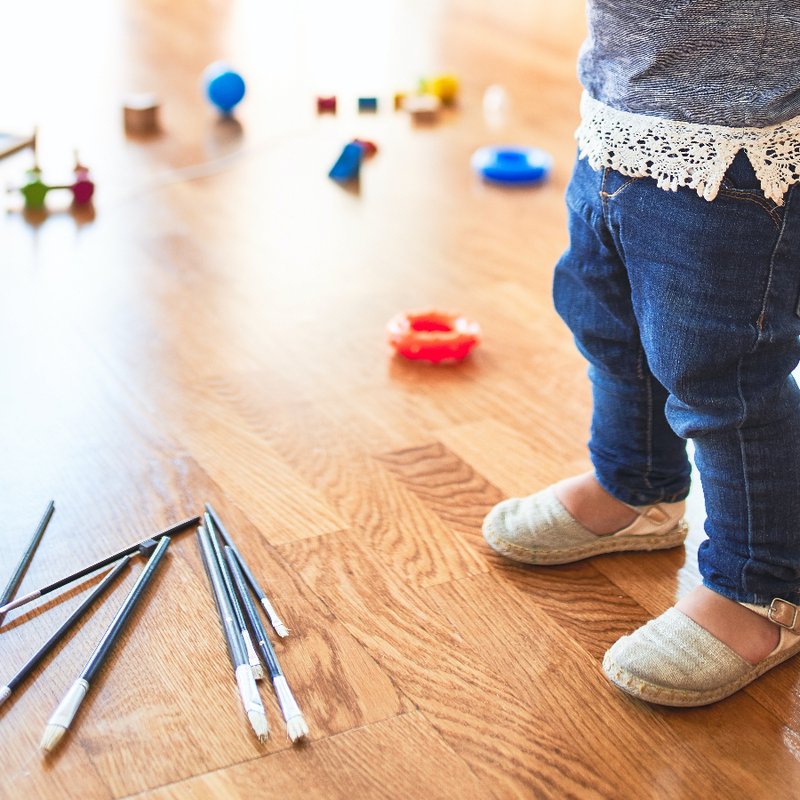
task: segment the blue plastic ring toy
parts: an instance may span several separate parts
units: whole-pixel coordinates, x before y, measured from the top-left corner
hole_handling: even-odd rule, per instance
[[[486,180],[506,184],[535,184],[543,181],[548,177],[552,164],[552,157],[545,151],[538,148],[511,146],[489,146],[478,149],[472,156],[471,163],[474,170]]]

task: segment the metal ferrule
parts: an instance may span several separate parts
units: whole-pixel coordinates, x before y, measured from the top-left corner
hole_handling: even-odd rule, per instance
[[[48,721],[48,725],[53,725],[68,729],[81,703],[85,697],[90,685],[83,679],[79,678],[70,688]]]
[[[254,670],[262,666],[249,633],[246,628],[241,630],[241,633],[247,654],[249,664]]]
[[[273,679],[274,688],[285,720],[289,720],[293,717],[301,715],[301,712],[284,676],[280,675]]]
[[[246,712],[257,711],[263,713],[264,710],[252,672],[252,669],[249,664],[242,664],[236,670],[236,678],[243,705]]]
[[[5,614],[9,611],[14,609],[41,596],[41,590],[35,590],[23,596],[18,597],[4,605],[0,609],[0,613]]]

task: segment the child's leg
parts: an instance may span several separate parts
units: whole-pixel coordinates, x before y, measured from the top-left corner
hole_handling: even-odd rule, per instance
[[[796,314],[800,289],[800,197],[791,189],[782,208],[765,200],[744,154],[739,154],[720,196],[710,204],[688,190],[668,195],[646,178],[604,201],[612,235],[625,258],[641,339],[652,371],[669,391],[665,414],[678,435],[693,439],[706,502],[708,541],[701,546],[699,561],[705,584],[719,594],[740,601],[768,603],[775,597],[797,600],[800,587],[800,392],[791,375],[800,357],[800,319]]]
[[[623,261],[605,217],[605,178],[582,161],[577,164],[567,195],[570,218],[570,247],[557,266],[554,283],[555,306],[573,330],[579,347],[589,360],[594,396],[594,408],[590,449],[595,472],[571,478],[523,498],[511,498],[496,505],[484,519],[483,535],[492,548],[510,559],[535,564],[566,563],[599,554],[624,550],[655,550],[682,545],[687,531],[682,518],[690,478],[684,440],[673,432],[665,418],[666,391],[649,369],[631,299],[631,288]]]
[[[793,186],[781,208],[765,200],[747,159],[739,154],[717,199],[709,204],[687,189],[667,196],[649,180],[636,181],[622,195],[605,197],[605,214],[630,276],[633,305],[651,370],[669,391],[665,415],[678,434],[693,438],[706,502],[708,539],[700,548],[699,563],[704,583],[655,620],[614,644],[604,658],[604,669],[612,682],[640,698],[670,705],[702,705],[726,697],[800,649],[800,608],[791,604],[800,598],[800,391],[791,375],[800,357],[798,302],[800,298],[800,195]],[[772,605],[769,620],[763,607],[775,598],[783,598]],[[755,603],[752,611],[734,601]]]
[[[589,361],[593,395],[593,416],[589,448],[597,480],[608,493],[625,503],[638,506],[683,499],[688,491],[690,470],[685,450],[685,440],[676,435],[666,420],[664,411],[668,393],[651,372],[640,337],[639,327],[632,303],[629,278],[618,247],[606,220],[607,196],[622,197],[632,182],[615,173],[594,172],[585,161],[578,161],[568,192],[570,246],[556,267],[553,292],[556,309],[573,332],[579,349]]]

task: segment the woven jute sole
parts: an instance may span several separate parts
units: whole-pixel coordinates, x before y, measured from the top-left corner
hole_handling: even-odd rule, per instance
[[[484,526],[483,533],[485,539],[492,549],[504,556],[518,562],[534,565],[554,565],[570,563],[603,554],[630,551],[649,551],[667,549],[683,544],[688,532],[688,525],[682,521],[672,529],[664,533],[647,535],[609,536],[598,536],[596,542],[584,543],[578,546],[546,549],[522,547],[504,539],[488,524]]]
[[[737,692],[769,670],[800,652],[800,638],[789,647],[764,659],[743,674],[712,689],[706,689],[701,691],[669,688],[650,683],[634,675],[616,664],[607,652],[603,661],[603,669],[610,682],[628,694],[650,703],[675,707],[695,707],[708,705],[719,701]]]

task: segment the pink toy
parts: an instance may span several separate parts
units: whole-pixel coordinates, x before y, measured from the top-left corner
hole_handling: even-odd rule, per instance
[[[73,202],[77,205],[83,205],[89,203],[93,197],[95,186],[93,182],[90,178],[88,168],[78,162],[76,157],[76,164],[74,169],[75,181],[70,188],[73,194]]]

